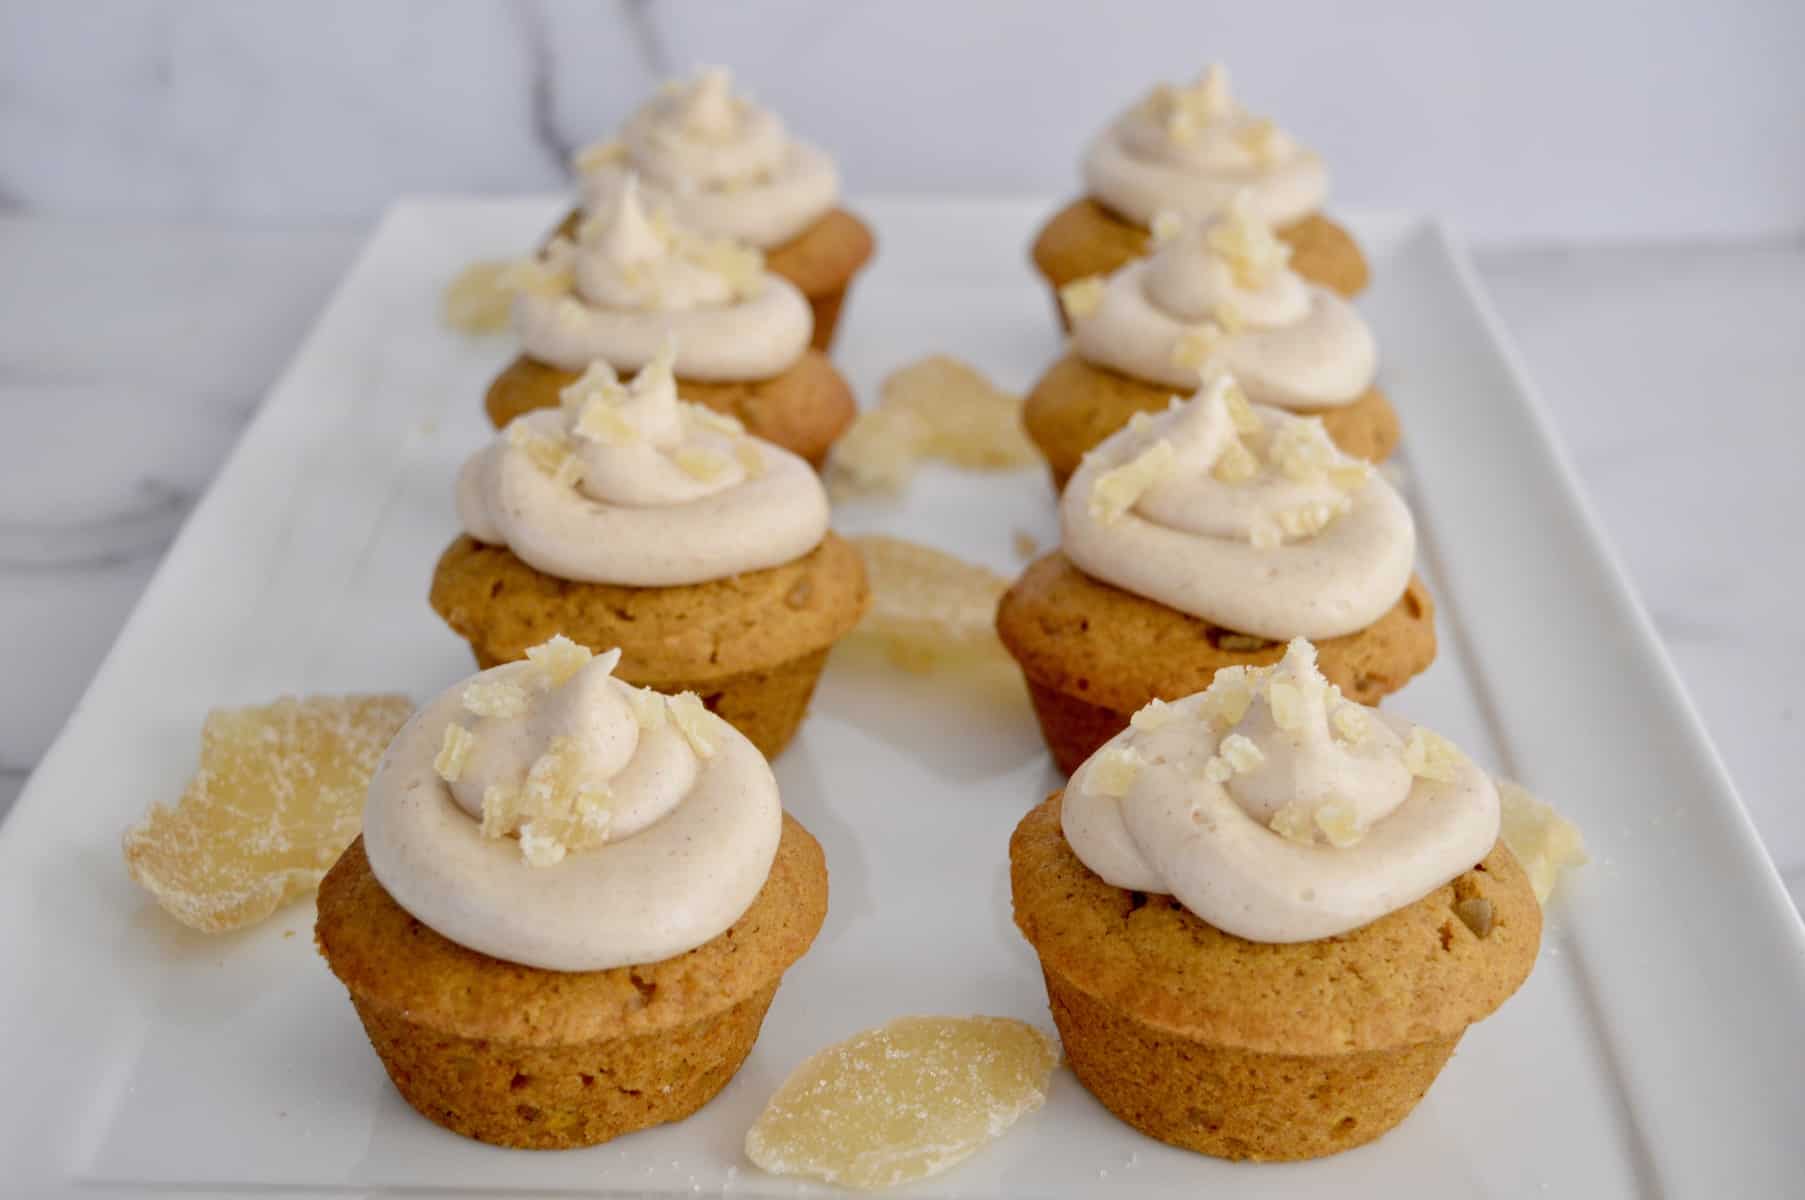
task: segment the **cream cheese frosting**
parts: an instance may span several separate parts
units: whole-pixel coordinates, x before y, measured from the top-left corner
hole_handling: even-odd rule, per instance
[[[1086,150],[1082,173],[1090,195],[1127,220],[1147,227],[1160,211],[1175,211],[1194,219],[1217,215],[1237,193],[1245,193],[1256,217],[1282,227],[1320,209],[1327,193],[1327,172],[1320,158],[1265,119],[1252,116],[1232,97],[1226,70],[1214,64],[1191,85],[1158,84],[1143,100],[1111,122]]]
[[[1320,420],[1249,403],[1230,375],[1218,374],[1193,398],[1156,415],[1143,414],[1088,453],[1060,499],[1063,552],[1082,570],[1095,578],[1234,631],[1275,640],[1336,637],[1368,626],[1395,604],[1409,583],[1415,548],[1414,520],[1396,491],[1365,462],[1343,454],[1329,439]]]
[[[628,384],[622,384],[607,363],[598,361],[562,393],[561,408],[537,410],[516,418],[494,441],[467,460],[456,479],[456,505],[463,530],[479,542],[505,545],[528,566],[565,580],[643,587],[694,584],[792,561],[818,546],[829,526],[828,501],[818,477],[806,461],[785,449],[746,434],[736,420],[678,399],[669,347]]]
[[[1351,405],[1370,389],[1377,371],[1377,350],[1371,332],[1354,307],[1332,290],[1307,282],[1289,267],[1290,248],[1253,215],[1246,201],[1237,201],[1217,218],[1191,223],[1163,214],[1157,224],[1159,243],[1152,253],[1099,280],[1068,284],[1061,294],[1071,320],[1074,350],[1085,360],[1151,383],[1188,388],[1197,382],[1199,368],[1218,367],[1233,371],[1253,401],[1292,409],[1315,410]]]
[[[728,237],[767,249],[792,240],[835,206],[839,192],[839,176],[833,160],[816,146],[792,137],[777,114],[734,92],[728,70],[714,66],[688,80],[670,82],[628,119],[618,136],[585,149],[577,158],[584,207],[591,211],[604,210],[627,175],[636,172],[653,203],[667,208],[682,222],[709,235]]]
[[[1169,704],[1155,700],[1074,773],[1062,800],[1062,829],[1076,856],[1116,888],[1173,896],[1199,919],[1230,934],[1258,942],[1290,943],[1335,937],[1405,907],[1469,869],[1490,851],[1500,832],[1500,802],[1492,779],[1440,737],[1401,718],[1350,702],[1317,671],[1314,647],[1298,638],[1274,667],[1219,671],[1209,690]]]
[[[766,881],[781,835],[781,804],[772,770],[751,743],[688,693],[673,698],[631,686],[611,676],[620,652],[597,656],[561,637],[529,651],[529,660],[488,669],[443,693],[412,718],[392,743],[370,784],[362,831],[372,871],[396,902],[427,926],[462,946],[504,960],[554,971],[588,971],[658,961],[694,949],[723,932],[748,909]]]
[[[682,346],[673,366],[680,377],[704,381],[758,380],[774,377],[791,367],[807,349],[813,328],[812,310],[796,286],[766,270],[758,250],[729,239],[705,237],[644,205],[636,175],[624,175],[606,205],[582,223],[576,239],[556,238],[527,273],[533,277],[515,294],[511,319],[528,356],[565,370],[580,370],[597,359],[625,371],[648,364],[668,338],[675,336]]]

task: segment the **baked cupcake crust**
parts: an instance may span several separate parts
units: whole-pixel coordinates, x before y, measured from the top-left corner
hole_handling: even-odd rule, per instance
[[[1173,700],[1204,690],[1224,666],[1269,666],[1284,656],[1284,642],[1263,642],[1242,647],[1245,636],[1092,578],[1056,550],[1034,561],[1005,593],[998,607],[997,633],[1030,682],[1116,713],[1122,722],[1154,698]],[[1434,607],[1423,581],[1413,576],[1397,603],[1365,630],[1315,642],[1320,670],[1349,698],[1372,705],[1428,666],[1435,656]]]
[[[1147,383],[1085,361],[1075,353],[1067,352],[1036,383],[1023,402],[1022,425],[1048,462],[1056,488],[1061,490],[1085,454],[1128,423],[1137,412],[1162,412],[1180,392],[1170,387]],[[1384,394],[1375,385],[1349,405],[1317,410],[1295,410],[1299,415],[1320,417],[1330,438],[1345,453],[1377,463],[1391,456],[1400,438],[1399,418]]]
[[[1036,237],[1030,254],[1036,267],[1055,290],[1070,281],[1090,275],[1111,272],[1146,253],[1151,232],[1117,216],[1090,197],[1082,197],[1055,213]],[[1367,262],[1357,243],[1344,227],[1317,212],[1276,230],[1277,236],[1292,246],[1291,266],[1300,275],[1350,298],[1366,288],[1370,276]]]
[[[751,907],[726,931],[698,948],[659,962],[591,972],[554,972],[498,960],[452,942],[423,924],[396,903],[370,869],[359,837],[321,881],[315,942],[336,975],[359,1002],[455,1037],[495,1040],[533,1048],[649,1035],[718,1015],[769,988],[808,949],[826,917],[828,880],[824,854],[811,834],[787,814],[771,871]]]
[[[620,677],[641,686],[694,685],[763,671],[824,651],[857,624],[870,600],[864,562],[853,546],[831,531],[810,554],[775,567],[692,585],[646,588],[566,581],[535,570],[507,549],[460,536],[441,554],[428,596],[433,609],[472,646],[480,661],[505,662],[523,657],[527,648],[560,633],[597,651],[621,646]]]
[[[1015,921],[1050,973],[1144,1025],[1214,1046],[1290,1056],[1340,1055],[1397,1049],[1453,1037],[1495,1010],[1517,989],[1532,969],[1540,943],[1542,912],[1522,868],[1500,840],[1482,862],[1413,904],[1345,935],[1297,944],[1257,944],[1223,932],[1198,919],[1174,899],[1114,888],[1088,869],[1070,848],[1059,825],[1062,793],[1056,793],[1026,815],[1010,839],[1010,871]],[[1481,938],[1455,913],[1454,904],[1471,899],[1490,901],[1493,927]]]
[[[680,397],[738,419],[751,434],[785,447],[819,468],[832,444],[857,415],[857,403],[850,386],[819,349],[810,348],[789,370],[769,380],[716,382],[677,379]],[[559,406],[561,390],[575,382],[580,375],[520,355],[492,381],[485,398],[485,409],[493,425],[500,429],[525,412]]]

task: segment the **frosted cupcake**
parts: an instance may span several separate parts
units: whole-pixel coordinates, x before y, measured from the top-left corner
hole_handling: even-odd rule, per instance
[[[784,812],[772,772],[752,744],[689,695],[669,697],[628,686],[610,674],[619,653],[595,656],[561,639],[534,649],[530,661],[492,668],[448,690],[410,719],[390,747],[370,785],[361,837],[328,873],[320,888],[316,943],[350,996],[373,1046],[402,1096],[426,1117],[460,1134],[498,1145],[533,1148],[581,1147],[691,1114],[726,1085],[750,1050],[784,971],[807,949],[825,917],[828,878],[819,845]]]
[[[683,397],[741,421],[756,435],[791,450],[817,466],[857,411],[849,385],[810,341],[813,318],[808,301],[795,285],[767,269],[758,250],[730,239],[702,235],[644,204],[635,177],[627,175],[606,207],[581,223],[574,238],[556,237],[521,275],[522,288],[513,301],[512,318],[523,352],[491,385],[486,400],[487,413],[498,429],[526,411],[557,406],[561,394],[592,362],[601,361],[617,371],[636,371],[650,362],[667,340],[675,337],[680,347],[673,365]]]
[[[430,602],[486,667],[520,658],[529,647],[561,633],[592,649],[619,646],[621,678],[664,691],[694,691],[771,757],[786,745],[802,718],[831,645],[855,625],[869,600],[864,568],[856,551],[830,531],[827,499],[817,475],[801,457],[750,434],[733,419],[678,399],[668,351],[627,384],[600,362],[561,390],[559,406],[522,415],[462,467],[456,486],[457,510],[464,533],[446,549],[435,570]]]
[[[1160,83],[1141,101],[1111,122],[1087,148],[1082,165],[1086,194],[1054,215],[1037,237],[1031,253],[1036,266],[1055,292],[1076,279],[1111,272],[1146,252],[1156,214],[1169,211],[1194,220],[1220,216],[1234,195],[1246,193],[1255,218],[1275,227],[1294,252],[1297,268],[1305,277],[1350,297],[1364,288],[1368,275],[1365,259],[1346,230],[1322,214],[1329,180],[1321,159],[1266,119],[1252,116],[1231,95],[1226,71],[1216,64],[1189,86]]]
[[[1221,673],[1202,694],[1148,707],[1075,773],[1066,789],[1030,812],[1010,841],[1015,921],[1040,958],[1053,1015],[1075,1075],[1118,1118],[1158,1140],[1225,1159],[1288,1160],[1327,1155],[1376,1139],[1408,1115],[1433,1082],[1467,1028],[1499,1007],[1528,976],[1538,951],[1542,916],[1532,887],[1499,835],[1499,799],[1490,777],[1429,729],[1347,701],[1316,668],[1310,644],[1299,640],[1274,667]]]
[[[1124,727],[1130,715],[1155,699],[1172,700],[1207,688],[1218,669],[1272,664],[1292,637],[1317,639],[1324,673],[1352,699],[1373,704],[1427,667],[1435,652],[1433,610],[1425,587],[1413,577],[1414,520],[1396,491],[1367,464],[1336,449],[1319,420],[1249,403],[1232,378],[1219,374],[1194,397],[1155,415],[1138,415],[1085,458],[1059,501],[1063,547],[1033,562],[1003,596],[996,615],[999,637],[1020,666],[1053,758],[1068,772]]]
[[[838,206],[840,182],[834,160],[818,147],[790,135],[779,116],[733,90],[727,69],[705,69],[689,80],[670,82],[630,117],[617,136],[587,148],[577,158],[583,208],[590,212],[605,211],[625,177],[636,172],[653,206],[665,206],[680,222],[709,236],[731,238],[764,251],[770,269],[799,288],[814,311],[813,345],[828,350],[850,281],[869,259],[875,246],[871,232],[858,218]]]
[[[1024,425],[1049,462],[1056,486],[1063,486],[1085,452],[1139,413],[1164,409],[1174,392],[1194,389],[1201,371],[1231,370],[1253,402],[1320,417],[1331,438],[1347,453],[1377,463],[1392,453],[1400,434],[1396,414],[1375,384],[1377,353],[1372,333],[1354,308],[1332,290],[1311,283],[1294,269],[1290,248],[1254,217],[1247,202],[1236,202],[1221,216],[1199,223],[1162,216],[1154,252],[1108,275],[1070,282],[1061,295],[1072,326],[1071,349],[1035,384],[1023,407]]]

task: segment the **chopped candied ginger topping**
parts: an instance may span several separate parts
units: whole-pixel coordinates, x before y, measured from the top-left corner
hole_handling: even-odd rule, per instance
[[[1243,438],[1259,438],[1265,435],[1266,429],[1264,424],[1253,410],[1244,390],[1231,379],[1222,389],[1225,406],[1237,435]]]
[[[1224,738],[1218,748],[1218,753],[1237,774],[1249,771],[1260,765],[1266,757],[1257,744],[1245,735],[1234,733]]]
[[[1089,500],[1089,511],[1094,518],[1106,524],[1112,524],[1129,511],[1149,489],[1168,478],[1176,469],[1176,453],[1170,441],[1161,439],[1129,461],[1101,474],[1095,482]]]
[[[1496,780],[1501,806],[1501,836],[1526,873],[1538,900],[1545,904],[1564,872],[1589,862],[1582,834],[1576,825],[1516,782],[1500,778]]]
[[[713,723],[718,719],[708,711],[699,697],[693,692],[686,691],[668,697],[666,703],[670,718],[689,744],[693,752],[700,758],[709,758],[716,752],[718,735]]]
[[[128,871],[172,917],[197,930],[218,933],[255,924],[286,903],[311,891],[359,831],[365,794],[380,756],[411,713],[411,702],[398,694],[285,698],[267,706],[209,712],[201,730],[199,767],[175,806],[154,805],[142,823],[126,831],[123,848]]]
[[[1274,514],[1273,519],[1279,529],[1287,538],[1298,539],[1312,536],[1324,529],[1350,508],[1349,501],[1344,497],[1337,502],[1313,501],[1290,510],[1281,510]]]
[[[1097,311],[1103,302],[1106,286],[1104,278],[1099,275],[1090,275],[1069,282],[1058,289],[1060,304],[1069,321],[1077,321],[1088,317]]]
[[[1213,64],[1192,84],[1179,86],[1163,83],[1156,86],[1143,104],[1144,111],[1162,126],[1168,138],[1180,145],[1193,143],[1213,124],[1232,112],[1233,104],[1226,71],[1218,64]]]
[[[642,730],[653,730],[662,728],[667,724],[668,708],[665,695],[648,688],[634,688],[627,691],[627,700],[636,722]]]
[[[758,295],[763,286],[766,265],[762,252],[755,247],[724,238],[697,238],[688,248],[688,257],[698,265],[718,275],[728,283],[736,297],[745,298]]]
[[[706,446],[682,445],[674,449],[671,455],[673,462],[686,474],[700,482],[707,483],[715,482],[728,476],[732,471],[734,459],[725,453]]]
[[[551,688],[562,686],[594,657],[593,652],[562,634],[557,634],[547,641],[527,649],[526,654],[528,661],[538,668],[543,687]],[[618,663],[621,651],[615,647],[605,656],[610,674]]]
[[[1279,729],[1293,733],[1303,728],[1306,717],[1307,699],[1300,684],[1281,679],[1272,679],[1267,685],[1265,695],[1274,723]]]
[[[1272,817],[1268,825],[1272,831],[1291,841],[1307,845],[1315,844],[1315,823],[1312,811],[1307,805],[1295,801],[1279,809]]]
[[[1132,746],[1111,745],[1100,751],[1090,760],[1086,770],[1086,786],[1089,791],[1102,796],[1118,798],[1126,795],[1145,764],[1141,753]]]
[[[523,858],[533,866],[551,866],[563,860],[567,853],[596,847],[606,842],[611,821],[609,785],[591,778],[579,745],[570,737],[556,737],[532,764],[522,785],[516,788],[494,783],[485,789],[482,805],[482,834],[493,839],[517,834]]]
[[[1224,445],[1211,469],[1213,478],[1225,483],[1243,483],[1253,478],[1259,473],[1260,461],[1259,456],[1237,437],[1231,437]]]
[[[1150,227],[1152,238],[1155,244],[1164,244],[1177,238],[1184,231],[1185,223],[1180,213],[1170,210],[1161,210],[1155,214]]]
[[[893,662],[908,669],[926,671],[944,663],[1008,661],[995,632],[996,609],[1008,582],[1000,575],[927,546],[880,534],[852,538],[864,561],[871,591],[871,604],[855,633],[880,642]]]
[[[1134,713],[1130,719],[1130,726],[1139,732],[1152,732],[1170,725],[1179,719],[1177,711],[1165,701],[1156,698]]]
[[[462,704],[465,710],[478,717],[510,719],[523,715],[527,709],[528,697],[525,689],[509,681],[479,676],[466,685],[462,694]]]
[[[1459,750],[1443,737],[1421,726],[1415,726],[1404,750],[1403,763],[1413,776],[1441,783],[1452,783],[1457,780],[1464,759]]]
[[[987,1017],[904,1017],[817,1052],[801,1064],[780,1087],[746,1135],[745,1152],[754,1164],[772,1174],[808,1176],[841,1187],[873,1191],[925,1178],[948,1170],[1003,1134],[1024,1115],[1042,1106],[1060,1053],[1054,1038],[1021,1021]]]
[[[440,750],[433,761],[434,769],[441,779],[453,784],[459,780],[475,743],[475,739],[468,729],[455,723],[449,723],[445,728]]]
[[[459,272],[446,287],[442,300],[442,319],[457,332],[476,335],[503,331],[508,327],[513,299],[521,293],[550,297],[566,296],[573,289],[574,278],[568,253],[555,242],[544,257],[519,260],[484,260],[472,263]]]
[[[1238,131],[1235,138],[1237,144],[1252,157],[1256,165],[1267,166],[1276,161],[1282,151],[1283,141],[1275,124],[1268,118],[1258,118],[1249,122]]]
[[[1255,696],[1255,686],[1265,675],[1264,669],[1251,670],[1243,665],[1218,669],[1202,696],[1201,709],[1206,718],[1218,727],[1229,728],[1239,723],[1246,714]]]
[[[907,484],[922,459],[938,458],[964,468],[980,470],[1010,469],[1039,462],[1039,453],[1021,426],[1021,397],[998,388],[971,365],[949,356],[933,355],[900,368],[883,381],[878,406],[864,410],[831,450],[826,478],[835,495],[897,490]]]
[[[1273,233],[1270,227],[1253,217],[1243,195],[1238,194],[1221,220],[1212,225],[1205,236],[1206,245],[1226,263],[1237,285],[1250,291],[1265,287],[1277,273],[1288,266],[1291,248]]]
[[[625,161],[628,156],[628,149],[624,143],[616,139],[605,139],[591,144],[581,149],[573,158],[573,164],[578,173],[587,174],[607,166]]]
[[[1359,825],[1357,813],[1353,806],[1344,800],[1331,799],[1318,806],[1314,813],[1314,823],[1333,847],[1348,848],[1360,841],[1364,834]]]
[[[601,445],[620,447],[631,445],[639,440],[639,431],[625,416],[615,402],[598,395],[588,399],[580,410],[572,432],[578,437]]]
[[[1203,369],[1220,350],[1225,337],[1223,328],[1212,320],[1187,328],[1174,339],[1170,354],[1170,362],[1176,366],[1195,369]]]
[[[572,456],[568,443],[561,434],[555,436],[532,428],[528,422],[517,420],[508,425],[506,436],[509,445],[523,453],[537,468],[561,484],[572,486],[581,475],[581,463]]]
[[[1332,442],[1320,417],[1291,417],[1282,421],[1271,439],[1270,458],[1285,477],[1297,482],[1319,482],[1326,478],[1329,468],[1351,461]]]
[[[1345,702],[1332,710],[1330,720],[1333,733],[1344,744],[1351,746],[1360,744],[1370,732],[1369,719],[1364,708],[1352,702]]]

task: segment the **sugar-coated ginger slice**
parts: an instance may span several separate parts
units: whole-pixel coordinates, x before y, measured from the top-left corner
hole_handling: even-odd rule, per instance
[[[866,535],[851,539],[864,557],[872,595],[871,607],[855,632],[882,642],[894,662],[912,669],[927,670],[940,663],[1001,656],[1003,651],[994,631],[997,605],[1008,584],[1004,577],[933,548],[903,539],[880,535]]]
[[[1055,1040],[1031,1025],[1002,1017],[903,1017],[817,1052],[799,1066],[778,1090],[746,1136],[745,1149],[752,1162],[770,1173],[809,1176],[840,1186],[868,1190],[889,1187],[938,1174],[964,1160],[1043,1104],[1059,1054]]]
[[[1501,836],[1528,876],[1538,900],[1545,904],[1563,873],[1589,861],[1582,834],[1577,826],[1519,784],[1499,777],[1496,781],[1501,804]]]
[[[1021,398],[998,388],[972,366],[949,356],[936,354],[894,371],[883,383],[878,405],[862,413],[836,444],[830,456],[828,479],[836,494],[897,490],[906,484],[922,458],[939,458],[965,468],[988,470],[1013,468],[1038,462],[1038,456],[1021,423]]]
[[[411,713],[411,701],[399,695],[285,697],[268,706],[212,711],[203,724],[199,767],[176,806],[154,805],[143,823],[126,831],[123,854],[130,874],[176,919],[195,929],[217,933],[241,928],[266,918],[280,906],[312,890],[359,831],[365,791],[382,753]]]
[[[476,335],[500,332],[508,328],[515,289],[507,284],[508,272],[513,264],[506,260],[485,260],[472,263],[459,272],[446,287],[442,299],[442,316],[446,325],[460,333]]]

